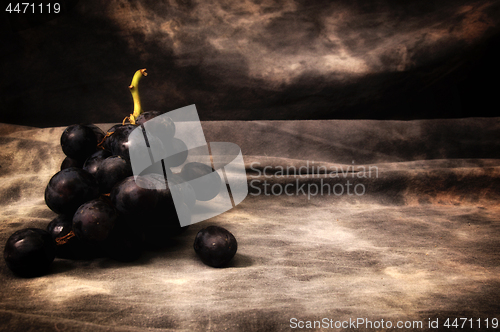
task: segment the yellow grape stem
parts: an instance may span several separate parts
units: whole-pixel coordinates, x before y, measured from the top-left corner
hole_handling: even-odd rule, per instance
[[[133,77],[131,84],[129,87],[131,93],[133,98],[134,104],[134,109],[133,114],[130,114],[129,119],[129,120],[131,124],[135,124],[136,119],[142,112],[138,88],[138,85],[140,80],[143,76],[147,76],[146,69],[137,70]]]

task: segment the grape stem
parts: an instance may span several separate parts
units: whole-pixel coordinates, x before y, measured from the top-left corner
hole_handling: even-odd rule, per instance
[[[62,245],[66,243],[72,238],[76,236],[76,234],[72,231],[69,232],[69,233],[64,236],[60,237],[59,237],[55,239],[56,245]]]
[[[131,93],[133,98],[134,104],[134,109],[133,114],[130,114],[129,119],[129,120],[131,124],[135,124],[136,119],[142,112],[138,88],[138,85],[140,80],[143,76],[147,76],[146,69],[141,69],[136,71],[134,75],[130,86],[129,87]]]

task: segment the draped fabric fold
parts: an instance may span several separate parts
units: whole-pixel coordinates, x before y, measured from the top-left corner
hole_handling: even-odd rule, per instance
[[[463,317],[474,318],[493,318],[498,312],[500,227],[500,118],[471,118],[465,119],[398,121],[350,120],[298,121],[202,121],[207,142],[233,142],[241,148],[250,192],[243,202],[228,212],[189,227],[176,241],[156,251],[146,251],[139,260],[131,263],[120,263],[104,258],[87,261],[55,260],[49,274],[35,279],[18,279],[1,263],[0,321],[6,330],[135,331],[150,329],[171,330],[237,330],[249,325],[252,330],[290,330],[292,319],[316,321],[326,318],[334,322],[360,318],[373,321],[421,321],[426,329],[430,320]],[[49,179],[57,172],[64,157],[58,142],[64,127],[48,128],[23,127],[1,124],[0,130],[0,240],[3,244],[14,231],[26,227],[44,228],[56,215],[45,205],[43,194]],[[193,242],[198,230],[209,225],[219,225],[231,231],[238,241],[238,251],[229,268],[216,269],[203,265],[194,255]],[[107,130],[113,124],[99,124],[102,129]]]

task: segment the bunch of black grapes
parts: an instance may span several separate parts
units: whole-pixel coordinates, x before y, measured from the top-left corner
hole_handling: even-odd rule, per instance
[[[155,112],[145,112],[137,118],[135,124],[120,124],[112,126],[106,133],[93,124],[77,124],[67,127],[61,137],[61,147],[66,157],[61,165],[61,170],[50,179],[45,191],[45,200],[48,207],[59,215],[47,225],[47,230],[28,228],[17,231],[8,239],[4,251],[4,257],[8,267],[17,275],[26,277],[42,275],[46,273],[55,257],[71,259],[89,259],[106,256],[119,261],[131,261],[137,259],[144,249],[161,247],[187,228],[180,225],[176,211],[189,214],[197,200],[195,192],[188,182],[193,175],[200,176],[211,173],[214,181],[220,181],[220,177],[209,166],[198,163],[186,163],[179,174],[172,174],[169,167],[180,166],[187,160],[187,150],[185,144],[175,137],[175,124],[167,117],[157,119],[161,130],[168,133],[169,141],[160,142],[167,148],[180,151],[169,161],[163,161],[163,173],[134,177],[130,163],[129,146],[129,136],[132,131],[161,113]],[[236,250],[236,240],[225,233],[221,233],[220,240],[221,246],[204,250],[201,257],[200,237],[198,235],[195,250],[205,263],[212,266],[221,266],[232,258]],[[167,178],[168,172],[171,183],[179,184],[176,189],[184,200],[175,208]],[[213,234],[206,241],[207,247],[214,244]],[[212,262],[207,254],[215,250],[216,256]],[[147,145],[147,136],[143,135]]]

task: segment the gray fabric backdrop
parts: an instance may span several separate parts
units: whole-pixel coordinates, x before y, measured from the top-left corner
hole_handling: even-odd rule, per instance
[[[242,146],[251,193],[240,205],[224,214],[192,226],[167,248],[144,253],[140,260],[130,263],[120,263],[104,258],[88,261],[55,260],[49,275],[32,279],[16,278],[4,264],[0,264],[0,329],[4,331],[200,331],[210,330],[259,331],[292,331],[291,318],[306,321],[329,319],[340,322],[362,318],[380,322],[419,321],[427,331],[429,321],[437,320],[441,329],[447,318],[472,318],[474,323],[498,317],[500,220],[498,210],[500,194],[499,118],[466,120],[378,121],[347,120],[341,121],[242,121],[203,122],[207,141],[230,141]],[[30,226],[43,228],[56,215],[44,205],[43,193],[48,180],[57,171],[64,156],[58,146],[63,127],[39,129],[2,125],[0,160],[0,240],[2,245],[13,231]],[[192,245],[196,231],[208,225],[224,226],[237,237],[239,248],[232,264],[223,270],[204,266],[196,257]],[[307,196],[308,188],[314,193],[314,185],[345,186],[351,182],[351,193]],[[364,177],[358,177],[362,165],[378,167],[378,172]],[[280,166],[301,169],[301,175],[281,176]],[[366,188],[363,195],[353,194],[353,187],[360,183]],[[318,164],[327,168],[329,174],[316,174]],[[279,190],[289,184],[287,194],[275,195]],[[346,171],[337,177],[330,171],[335,169]],[[306,192],[296,190],[303,185]]]

